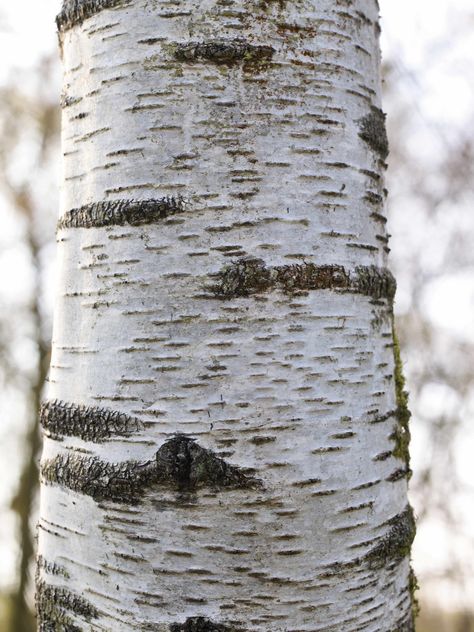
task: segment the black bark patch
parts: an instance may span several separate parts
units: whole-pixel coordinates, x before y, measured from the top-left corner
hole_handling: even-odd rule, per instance
[[[70,107],[78,103],[82,100],[82,97],[75,97],[62,93],[60,99],[60,107],[64,109],[68,107]]]
[[[289,293],[300,290],[311,290],[336,288],[342,289],[350,287],[350,278],[342,266],[336,265],[317,265],[309,263],[310,264],[298,264],[286,266],[282,266],[275,268],[276,274],[276,282],[285,292]]]
[[[98,611],[92,604],[82,597],[64,588],[48,584],[40,579],[36,586],[36,608],[38,620],[38,632],[80,632],[81,628],[76,625],[70,615],[71,613],[86,620],[88,623],[93,619],[97,619],[99,615]]]
[[[389,152],[388,140],[385,121],[386,116],[381,109],[374,106],[372,106],[369,114],[368,114],[359,121],[359,135],[384,161],[387,157]]]
[[[415,623],[414,616],[410,613],[409,617],[403,621],[397,624],[395,628],[394,628],[389,632],[416,632],[415,627]]]
[[[185,205],[182,198],[167,197],[159,199],[137,200],[128,200],[124,199],[96,202],[73,209],[65,213],[58,223],[58,230],[69,228],[91,228],[128,225],[135,226],[150,224],[185,211]]]
[[[127,437],[143,429],[143,425],[138,419],[123,413],[109,409],[91,406],[86,406],[54,400],[43,402],[40,412],[40,420],[44,431],[50,438],[59,439],[65,436],[77,437],[85,441],[99,443],[113,437]]]
[[[411,618],[413,626],[413,631],[415,628],[415,621],[418,616],[420,611],[420,607],[418,599],[416,594],[419,589],[418,581],[415,573],[412,567],[410,567],[409,576],[409,589],[411,597],[412,605],[412,616]]]
[[[257,481],[244,473],[238,468],[229,464],[210,450],[202,448],[191,438],[184,435],[177,435],[162,445],[156,456],[156,467],[159,480],[169,484],[181,491],[187,491],[202,487],[220,488],[239,487],[246,487],[254,485]]]
[[[386,298],[392,301],[394,298],[396,290],[396,281],[392,273],[386,268],[378,268],[375,266],[358,266],[355,271],[355,277],[352,282],[352,288],[359,293],[369,296],[376,299]]]
[[[251,64],[267,62],[271,59],[275,51],[271,46],[252,44],[243,39],[235,39],[231,40],[216,40],[204,42],[178,43],[174,45],[174,56],[177,61],[186,62],[208,61],[217,64],[233,65],[242,61]]]
[[[244,257],[224,267],[221,271],[216,274],[216,283],[209,288],[216,297],[226,298],[239,297],[245,297],[270,290],[275,286],[275,276],[271,268],[267,268],[263,260],[249,257]]]
[[[382,568],[392,561],[400,561],[410,555],[411,547],[413,541],[416,533],[416,525],[413,510],[409,505],[405,510],[390,520],[389,524],[390,528],[388,532],[375,547],[366,554],[363,559],[367,562],[371,568]]]
[[[352,275],[341,265],[317,265],[313,263],[308,263],[283,266],[267,267],[263,260],[251,257],[244,257],[226,266],[212,277],[217,281],[206,288],[214,298],[229,299],[237,297],[247,297],[268,291],[277,290],[290,294],[312,290],[331,289],[351,291],[366,295],[376,299],[385,298],[392,302],[395,293],[396,285],[394,277],[388,269],[371,266],[359,266]]]
[[[335,577],[355,568],[362,569],[367,568],[374,571],[378,571],[391,565],[399,563],[410,556],[411,546],[415,536],[416,527],[412,508],[408,505],[405,510],[386,523],[389,527],[388,533],[377,541],[373,548],[363,555],[346,562],[338,562],[326,565],[325,570],[317,574],[319,578]],[[414,602],[413,594],[416,589],[416,579],[411,580],[411,572],[406,583],[412,594],[412,602]]]
[[[411,436],[410,429],[410,423],[411,413],[408,406],[408,393],[405,389],[405,381],[399,343],[394,321],[392,322],[393,350],[395,370],[394,374],[395,382],[395,390],[397,406],[396,415],[398,423],[393,433],[390,438],[395,441],[394,456],[404,461],[407,471],[410,472],[410,457],[409,448]]]
[[[398,468],[392,472],[388,477],[387,475],[386,481],[391,482],[396,482],[402,479],[403,478],[410,478],[411,476],[411,470],[404,468]]]
[[[47,574],[55,576],[61,576],[69,579],[69,574],[66,569],[66,568],[60,565],[55,562],[51,562],[45,559],[43,556],[39,555],[37,558],[37,580],[40,572],[42,570]]]
[[[183,623],[175,623],[170,625],[170,632],[232,632],[236,631],[236,628],[221,624],[216,623],[204,617],[190,617]]]
[[[88,18],[105,9],[117,7],[117,6],[130,4],[132,0],[63,0],[62,8],[56,19],[56,24],[59,32],[65,31],[81,23]]]
[[[153,462],[140,463],[131,461],[118,464],[106,462],[96,457],[85,457],[73,453],[55,457],[44,462],[41,467],[41,474],[45,483],[54,483],[79,493],[87,495],[98,501],[109,499],[119,502],[133,502],[142,491],[156,483],[155,470]]]
[[[137,503],[146,490],[156,486],[182,493],[193,492],[201,488],[209,488],[217,491],[227,489],[247,489],[261,487],[261,482],[220,458],[213,451],[202,448],[192,438],[182,435],[177,435],[164,443],[155,455],[155,459],[145,462],[129,461],[117,464],[104,461],[96,457],[86,457],[75,453],[63,454],[44,462],[41,467],[41,473],[45,483],[60,485],[76,492],[90,496],[96,501],[111,500],[116,502]]]

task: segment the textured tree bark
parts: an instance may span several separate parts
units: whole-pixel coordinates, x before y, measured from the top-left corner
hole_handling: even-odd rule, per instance
[[[409,416],[393,331],[392,303],[396,284],[386,266],[388,249],[385,228],[383,174],[388,150],[380,99],[378,6],[375,0],[302,0],[295,3],[267,0],[66,0],[58,20],[65,70],[63,104],[64,185],[58,233],[59,275],[48,398],[41,409],[44,434],[37,599],[40,630],[323,632],[405,632],[413,630],[410,550],[415,524],[407,499]]]

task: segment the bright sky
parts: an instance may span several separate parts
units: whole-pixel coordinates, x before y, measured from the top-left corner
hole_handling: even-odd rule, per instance
[[[444,138],[446,128],[458,126],[474,113],[474,14],[471,0],[380,0],[383,28],[382,45],[385,58],[396,59],[401,71],[407,77],[414,108],[427,128],[444,137],[442,142],[449,142],[449,138]],[[0,84],[8,79],[19,68],[27,68],[33,65],[41,55],[54,52],[57,45],[54,17],[59,9],[62,0],[0,0]],[[474,339],[474,269],[473,274],[452,278],[428,290],[424,299],[428,311],[437,325],[454,330],[460,338]],[[419,545],[419,554],[425,558],[442,553],[432,544],[440,538],[435,525],[425,535],[425,541]],[[471,458],[473,442],[472,437],[460,452],[460,458],[465,463],[464,474],[468,480],[472,475]],[[10,552],[2,546],[2,530],[12,527],[4,522],[0,527],[0,558],[6,561],[6,566],[13,563]],[[457,32],[460,12],[465,17],[461,23],[466,28],[465,20],[468,10],[471,14],[472,29],[464,28],[461,34]],[[416,240],[428,227],[420,225],[411,238],[409,248],[422,247]],[[423,444],[423,437],[417,437],[414,447],[415,452]],[[403,287],[401,287],[400,305],[403,310]],[[435,256],[436,244],[432,253],[427,251],[427,257]],[[427,159],[432,148],[427,146]],[[434,393],[430,404],[437,401]],[[4,435],[0,426],[0,442]],[[4,288],[7,280],[1,278]],[[452,73],[453,64],[458,72]]]

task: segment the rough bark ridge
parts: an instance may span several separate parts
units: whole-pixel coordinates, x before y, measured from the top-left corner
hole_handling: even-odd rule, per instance
[[[56,22],[59,32],[66,30],[80,24],[86,19],[103,10],[126,5],[133,0],[64,0],[61,12],[57,15]]]
[[[43,461],[41,471],[44,483],[60,485],[76,492],[87,495],[98,501],[109,500],[116,502],[135,504],[148,489],[164,487],[180,492],[193,492],[200,488],[205,487],[217,490],[243,488],[259,488],[260,482],[227,463],[209,450],[205,450],[188,437],[179,435],[167,441],[157,452],[153,461],[142,462],[128,461],[117,464],[104,461],[96,457],[86,457],[76,454],[59,455],[52,459]]]
[[[65,228],[82,228],[102,227],[114,225],[119,226],[127,225],[136,226],[153,223],[184,211],[186,206],[181,198],[164,198],[157,200],[108,200],[85,205],[77,209],[73,209],[64,214],[58,223],[58,230]]]
[[[58,21],[64,63],[63,124],[64,182],[57,236],[60,265],[48,391],[42,414],[45,435],[39,529],[38,610],[41,630],[193,632],[413,632],[412,593],[415,584],[408,559],[415,524],[407,502],[409,418],[392,318],[395,282],[387,267],[388,242],[383,174],[388,150],[380,98],[377,4],[375,0],[304,0],[292,2],[165,0],[65,0]]]
[[[203,42],[196,42],[183,44],[179,43],[175,45],[174,52],[174,56],[178,61],[189,62],[204,60],[219,64],[233,64],[242,61],[250,63],[262,62],[269,59],[273,56],[274,50],[271,46],[254,45],[249,43],[242,39],[235,39],[233,40],[219,40]]]
[[[378,299],[385,298],[392,302],[396,289],[396,282],[391,272],[386,269],[379,269],[374,266],[358,266],[352,275],[339,265],[317,265],[313,263],[308,263],[279,266],[268,268],[263,260],[249,257],[245,257],[225,267],[214,276],[219,280],[214,284],[208,286],[212,296],[227,299],[239,297],[245,297],[277,289],[289,294],[305,291],[328,289],[357,292]]]
[[[60,439],[66,436],[77,437],[86,441],[100,442],[118,436],[129,436],[143,429],[143,425],[138,419],[117,411],[97,407],[77,405],[56,401],[46,401],[41,404],[40,419],[43,430],[50,438]]]

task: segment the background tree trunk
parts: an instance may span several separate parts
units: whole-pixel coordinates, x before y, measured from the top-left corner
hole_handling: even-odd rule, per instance
[[[64,185],[58,235],[60,268],[48,399],[42,408],[44,438],[37,602],[41,630],[284,631],[413,631],[409,552],[414,533],[413,515],[407,503],[409,417],[393,335],[392,306],[395,284],[386,266],[383,172],[388,151],[380,95],[377,3],[373,0],[327,0],[293,3],[248,1],[66,0],[58,21],[65,68],[63,104]]]

